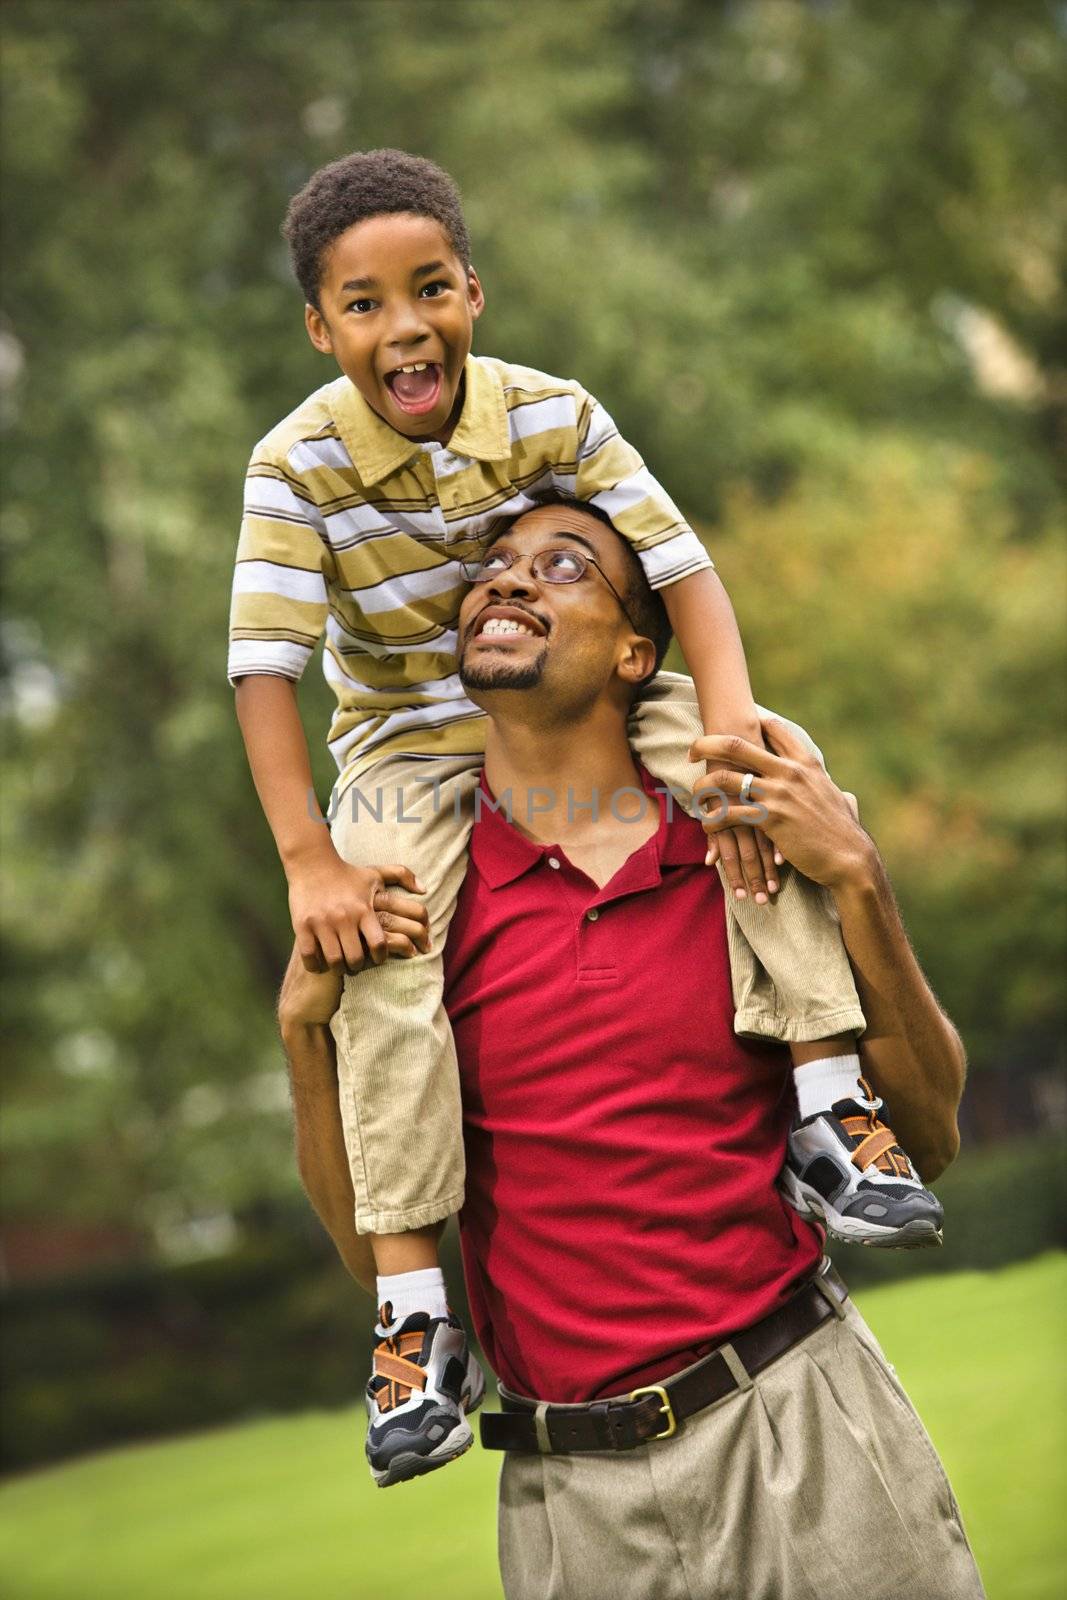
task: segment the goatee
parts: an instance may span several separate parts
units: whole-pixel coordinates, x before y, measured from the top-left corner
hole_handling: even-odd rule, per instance
[[[460,683],[465,690],[486,691],[505,689],[525,690],[538,686],[542,680],[548,651],[544,647],[533,660],[521,661],[489,660],[474,664],[462,658],[459,668]]]

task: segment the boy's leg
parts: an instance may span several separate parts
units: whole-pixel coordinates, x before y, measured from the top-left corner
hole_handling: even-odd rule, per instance
[[[727,924],[735,1011],[735,1029],[739,1034],[791,1042],[824,1042],[841,1035],[853,1037],[864,1030],[865,1021],[830,895],[787,866],[782,869],[779,893],[765,906],[736,899],[721,872],[729,915]],[[635,703],[630,722],[631,745],[650,772],[687,796],[705,773],[704,764],[687,761],[688,747],[704,732],[692,680],[679,674],[660,672]],[[814,751],[819,752],[803,728],[781,718]]]
[[[431,943],[430,954],[391,960],[346,979],[341,1005],[334,1020],[342,1117],[352,1173],[358,1232],[386,1236],[428,1230],[462,1205],[464,1176],[461,1111],[455,1049],[443,1002],[443,946],[466,868],[472,794],[482,760],[480,756],[428,759],[388,758],[347,788],[333,806],[332,836],[339,854],[353,865],[379,865],[394,861],[409,867],[425,888]],[[414,1269],[423,1262],[394,1258],[386,1265]]]
[[[407,865],[426,890],[431,953],[387,962],[347,979],[334,1023],[340,1110],[353,1185],[357,1232],[370,1235],[377,1269],[378,1345],[368,1392],[367,1454],[375,1481],[384,1486],[433,1470],[465,1451],[473,1438],[464,1413],[480,1403],[485,1382],[448,1303],[436,1251],[442,1222],[463,1204],[464,1166],[459,1082],[453,1038],[443,1003],[443,946],[466,868],[472,799],[482,758],[387,759],[346,789],[333,807],[333,843],[345,860],[358,865]]]
[[[838,1237],[870,1244],[909,1247],[941,1243],[941,1206],[920,1182],[907,1157],[877,1115],[882,1105],[862,1078],[857,1038],[866,1026],[831,895],[786,865],[780,873],[780,892],[766,905],[735,898],[722,868],[737,1033],[789,1043],[801,1117],[792,1137],[782,1188],[798,1210],[817,1214]],[[632,708],[630,744],[651,773],[688,797],[705,767],[687,761],[688,748],[703,731],[693,680],[677,674],[660,673]],[[821,753],[804,730],[781,718],[822,761]]]

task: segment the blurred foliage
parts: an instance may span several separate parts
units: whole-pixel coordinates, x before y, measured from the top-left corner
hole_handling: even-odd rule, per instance
[[[7,250],[0,343],[6,508],[4,868],[7,1203],[12,1212],[130,1221],[166,1245],[195,1217],[241,1213],[296,1184],[271,1002],[288,944],[285,886],[249,781],[224,676],[226,614],[244,465],[253,442],[331,372],[307,344],[278,229],[288,196],[316,166],[351,148],[395,144],[434,156],[459,178],[489,302],[476,348],[583,379],[706,534],[742,618],[758,697],[809,725],[885,850],[915,941],[980,1065],[1047,1059],[1062,1012],[1062,563],[1057,551],[1057,459],[1067,367],[1062,260],[1067,193],[1063,13],[1037,0],[936,0],[906,9],[845,0],[597,0],[505,6],[497,0],[7,0],[3,22],[3,227]],[[323,791],[327,692],[312,670],[303,691]]]

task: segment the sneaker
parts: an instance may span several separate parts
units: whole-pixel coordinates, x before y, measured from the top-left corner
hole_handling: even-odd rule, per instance
[[[846,1099],[797,1123],[790,1134],[780,1187],[799,1214],[818,1217],[830,1234],[842,1240],[887,1248],[914,1248],[942,1243],[943,1210],[937,1198],[923,1186],[892,1130],[877,1115],[884,1105],[862,1077],[858,1085],[867,1099]]]
[[[481,1368],[469,1350],[463,1326],[451,1315],[436,1319],[423,1312],[412,1313],[396,1326],[389,1327],[390,1306],[381,1309],[372,1376],[365,1391],[369,1421],[365,1448],[373,1477],[381,1488],[402,1482],[444,1466],[470,1448],[474,1437],[465,1415],[480,1406],[486,1387]]]

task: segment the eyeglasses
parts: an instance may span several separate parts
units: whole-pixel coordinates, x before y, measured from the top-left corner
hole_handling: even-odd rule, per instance
[[[570,584],[580,581],[591,566],[597,572],[611,591],[634,631],[641,633],[622,597],[597,561],[591,556],[570,548],[554,548],[544,549],[527,558],[509,550],[492,547],[480,561],[460,561],[460,566],[467,581],[473,584],[485,583],[512,567],[517,561],[528,560],[532,575],[540,582],[551,584]]]

